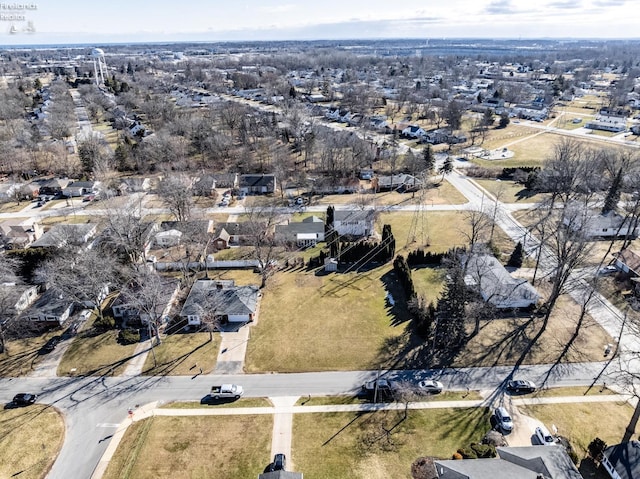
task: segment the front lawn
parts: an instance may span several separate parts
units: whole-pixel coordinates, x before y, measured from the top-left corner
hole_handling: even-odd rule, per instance
[[[41,349],[51,337],[61,334],[61,330],[57,329],[43,334],[36,335],[18,339],[10,340],[6,342],[4,352],[0,354],[0,377],[15,377],[28,375],[45,356],[40,354]]]
[[[551,430],[552,423],[556,425],[559,434],[569,439],[580,459],[586,455],[588,444],[596,437],[600,437],[609,445],[617,444],[622,441],[626,428],[629,424],[633,413],[633,408],[626,403],[615,403],[604,402],[600,403],[578,403],[519,406],[521,412],[540,420]],[[637,438],[640,428],[636,427],[632,437]]]
[[[77,335],[74,339],[60,361],[57,372],[59,376],[98,375],[117,375],[123,372],[129,359],[133,356],[137,344],[121,345],[117,343],[118,330],[110,330],[97,334],[90,327]]]
[[[272,277],[263,294],[257,323],[251,328],[251,338],[248,344],[245,367],[246,372],[278,371],[286,372],[371,369],[378,367],[378,356],[388,343],[394,343],[402,340],[406,328],[408,317],[401,303],[397,302],[395,307],[390,307],[386,302],[386,288],[389,287],[394,297],[400,297],[399,287],[389,263],[380,267],[364,272],[337,273],[316,275],[313,271],[285,270]]]
[[[143,374],[155,376],[174,375],[192,375],[199,374],[201,368],[204,374],[210,373],[215,367],[220,341],[219,334],[214,333],[212,342],[208,332],[198,332],[196,333],[178,333],[165,336],[160,345],[155,347],[153,351],[148,353],[143,369]],[[155,352],[156,366],[154,366],[153,356]]]
[[[411,477],[410,468],[413,461],[422,456],[432,456],[449,459],[456,450],[473,442],[478,442],[490,427],[489,412],[486,408],[458,408],[454,409],[408,410],[407,418],[403,419],[404,411],[380,411],[362,414],[344,413],[298,414],[294,415],[292,454],[296,471],[302,471],[307,479],[368,479],[372,478],[403,479]],[[389,435],[385,434],[385,428],[392,431]]]
[[[152,417],[131,425],[126,432],[104,475],[103,479],[153,479],[162,478],[183,479],[206,478],[244,479],[257,477],[271,461],[270,452],[273,419],[270,415],[241,415],[229,416]]]
[[[61,415],[56,409],[45,405],[35,404],[24,408],[0,409],[0,478],[40,479],[45,477],[55,460],[63,443],[65,432],[64,422]]]

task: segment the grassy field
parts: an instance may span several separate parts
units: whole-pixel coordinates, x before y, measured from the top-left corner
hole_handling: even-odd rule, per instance
[[[381,213],[378,222],[380,232],[383,224],[390,224],[396,241],[396,253],[405,253],[421,247],[432,252],[444,252],[456,246],[462,246],[468,244],[468,238],[464,235],[469,229],[467,212],[463,211],[447,212],[436,211],[417,213],[403,212]],[[504,254],[510,254],[514,247],[513,242],[497,227],[494,234],[494,240]],[[415,228],[411,228],[415,220]]]
[[[294,415],[292,454],[296,471],[303,471],[306,479],[405,479],[410,477],[410,464],[420,456],[433,456],[441,458],[450,458],[457,448],[479,440],[490,427],[488,410],[484,408],[457,409],[410,410],[405,420],[402,411],[380,411],[368,414],[338,413]],[[383,427],[393,430],[388,437],[384,432]]]
[[[394,296],[398,297],[398,285],[391,273],[391,264],[362,273],[318,275],[302,270],[286,270],[273,277],[268,284],[261,302],[259,318],[252,328],[247,354],[245,368],[248,372],[267,371],[292,372],[297,371],[344,370],[370,369],[376,367],[378,355],[388,342],[394,342],[402,338],[406,327],[407,315],[400,306],[390,307],[385,303],[386,288],[390,288]]]
[[[473,180],[495,197],[499,199],[500,202],[507,203],[515,203],[519,202],[528,203],[538,202],[543,200],[546,195],[540,194],[533,194],[522,185],[513,181],[502,181],[487,179],[478,179]]]
[[[530,397],[548,397],[571,396],[585,396],[608,395],[612,395],[617,393],[607,388],[603,388],[602,386],[597,385],[593,387],[576,386],[574,387],[554,387],[546,389],[540,389],[533,393]]]
[[[155,376],[172,375],[193,375],[200,372],[201,367],[204,374],[210,373],[215,367],[220,341],[219,334],[213,334],[213,341],[209,341],[209,332],[200,332],[202,333],[174,334],[163,337],[161,344],[154,349],[157,364],[154,368],[153,353],[148,354],[143,369],[143,374]]]
[[[266,398],[241,398],[238,400],[226,402],[203,404],[199,401],[175,402],[165,404],[160,408],[167,409],[194,409],[227,408],[261,407],[273,407],[273,404]]]
[[[302,397],[296,402],[296,406],[336,405],[349,404],[362,404],[362,400],[356,396],[343,396],[326,396]],[[445,391],[439,394],[427,395],[414,398],[411,402],[434,401],[482,400],[482,396],[476,391]]]
[[[0,213],[14,213],[19,211],[23,209],[29,205],[29,201],[22,201],[18,203],[14,201],[7,201],[5,202],[0,202]]]
[[[556,404],[529,406],[520,407],[520,411],[527,415],[532,416],[540,420],[550,429],[553,423],[558,429],[559,434],[568,438],[575,449],[579,458],[584,457],[589,443],[596,437],[600,437],[609,445],[619,443],[623,438],[625,430],[631,419],[634,409],[626,403],[573,403],[569,404]],[[636,428],[633,438],[637,438],[640,428]]]
[[[244,479],[257,477],[271,461],[270,451],[272,428],[272,417],[268,415],[243,415],[230,417],[214,416],[179,417],[154,417],[132,424],[127,431],[107,469],[103,479],[152,479],[161,478],[184,479],[207,478]]]
[[[127,345],[119,345],[116,340],[118,333],[115,329],[94,336],[93,329],[89,328],[78,334],[63,356],[58,367],[57,373],[61,376],[94,375],[117,375],[122,373],[126,367],[127,361],[132,357],[137,344]]]
[[[422,296],[428,302],[436,302],[444,287],[444,280],[445,270],[441,268],[431,267],[421,267],[419,268],[412,268],[411,271],[415,289],[418,296]]]
[[[50,338],[61,333],[61,330],[54,330],[46,333],[30,337],[7,341],[5,351],[0,354],[0,377],[16,377],[29,374],[37,364],[43,357],[39,353],[42,347]]]
[[[0,478],[41,479],[45,477],[56,458],[64,440],[65,428],[62,416],[56,409],[44,405],[37,404],[24,408],[0,409]]]

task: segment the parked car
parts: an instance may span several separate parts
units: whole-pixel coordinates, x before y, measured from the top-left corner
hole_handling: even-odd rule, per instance
[[[511,432],[513,429],[513,421],[505,407],[497,407],[494,413],[494,417],[496,422],[496,426],[505,432]]]
[[[38,397],[38,394],[26,393],[20,393],[15,395],[12,402],[16,405],[21,406],[25,406],[29,405],[34,404]]]
[[[609,275],[614,274],[618,271],[616,267],[612,265],[608,265],[608,266],[603,267],[598,270],[597,274],[601,276],[604,275]]]
[[[286,458],[285,454],[279,453],[274,455],[274,459],[269,468],[271,472],[276,471],[285,471],[286,463]]]
[[[242,386],[237,385],[233,384],[223,384],[217,385],[211,387],[210,395],[213,399],[217,400],[222,398],[226,398],[239,399],[243,394],[243,390]]]
[[[547,429],[544,425],[535,429],[535,435],[538,441],[542,445],[549,446],[557,444],[554,438]]]
[[[51,338],[42,346],[42,347],[40,351],[41,354],[45,354],[53,351],[57,346],[61,339],[61,337],[59,336],[55,336]]]
[[[514,393],[518,393],[523,392],[530,393],[536,391],[536,385],[532,381],[526,380],[512,380],[507,383],[507,390]]]
[[[420,381],[418,385],[421,391],[432,394],[436,394],[442,392],[443,388],[443,384],[441,382],[433,380],[423,380],[425,381]]]
[[[362,389],[362,393],[369,398],[373,399],[373,398],[385,400],[388,399],[392,399],[397,388],[395,382],[385,379],[377,379],[363,384]]]

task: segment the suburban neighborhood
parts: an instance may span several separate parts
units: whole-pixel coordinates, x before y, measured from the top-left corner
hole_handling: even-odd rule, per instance
[[[219,478],[624,479],[640,478],[640,45],[636,40],[417,40],[395,38],[363,40],[105,43],[0,47],[0,402],[0,477],[58,478]]]

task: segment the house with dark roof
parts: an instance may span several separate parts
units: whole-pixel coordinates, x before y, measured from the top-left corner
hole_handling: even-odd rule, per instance
[[[539,446],[530,446],[526,447],[496,447],[498,457],[490,459],[435,460],[436,471],[439,479],[558,479],[584,479],[572,462],[564,448],[560,446],[549,447]]]
[[[375,232],[375,211],[367,209],[368,210],[336,210],[334,213],[333,227],[339,235],[360,236],[358,237],[370,236]]]
[[[323,220],[316,216],[310,216],[299,222],[290,222],[285,225],[277,225],[275,228],[276,239],[279,241],[295,244],[300,247],[310,247],[314,246],[319,242],[325,240],[325,225]]]
[[[399,175],[379,176],[372,179],[371,188],[376,191],[390,191],[409,192],[418,190],[423,184],[422,180],[410,174],[397,174]]]
[[[137,306],[122,294],[118,293],[110,304],[111,309],[114,317],[122,321],[138,320],[144,324],[148,323],[150,319],[163,318],[168,318],[171,308],[176,302],[180,289],[180,280],[176,278],[157,276],[160,280],[156,292],[156,298],[153,305],[149,305],[146,311],[140,311]],[[151,314],[156,318],[150,318]]]
[[[239,191],[247,194],[268,194],[276,192],[276,178],[274,174],[244,174],[246,175],[241,175],[239,183]]]
[[[64,323],[74,311],[74,301],[64,297],[53,289],[49,289],[43,293],[27,308],[23,312],[19,318],[22,320],[59,325]]]
[[[180,316],[187,321],[189,325],[199,326],[206,315],[218,318],[223,323],[227,322],[244,323],[252,321],[256,312],[260,294],[258,286],[251,285],[247,286],[236,286],[234,280],[210,280],[202,279],[194,283],[181,311]]]
[[[636,479],[640,477],[640,442],[636,441],[631,441],[607,447],[603,452],[603,458],[601,463],[612,479]]]
[[[219,250],[228,248],[233,245],[249,244],[255,236],[258,231],[263,231],[267,224],[256,224],[253,222],[232,222],[230,223],[218,223],[214,233],[212,242],[215,248]]]
[[[80,246],[86,244],[89,240],[95,236],[97,229],[97,224],[89,223],[84,224],[57,224],[45,233],[37,240],[30,245],[31,248],[41,247],[44,248],[59,248],[68,245]]]
[[[630,248],[626,248],[619,252],[614,254],[615,258],[615,266],[618,270],[628,274],[633,277],[637,277],[640,276],[640,254],[637,253]]]
[[[526,280],[512,277],[493,255],[476,253],[469,255],[461,255],[461,262],[466,267],[465,284],[469,287],[479,292],[483,299],[497,308],[525,308],[535,304],[540,297],[536,289]]]

